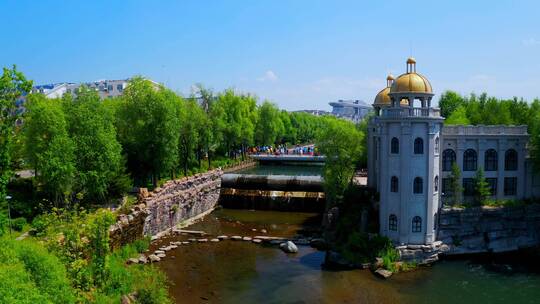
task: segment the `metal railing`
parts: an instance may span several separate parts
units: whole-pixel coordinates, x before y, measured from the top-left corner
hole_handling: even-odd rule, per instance
[[[440,117],[440,109],[436,108],[428,108],[406,107],[398,107],[396,108],[388,108],[382,109],[382,117],[392,118],[413,117]]]

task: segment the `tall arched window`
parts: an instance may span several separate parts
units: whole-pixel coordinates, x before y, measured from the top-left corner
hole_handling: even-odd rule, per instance
[[[440,145],[440,141],[439,137],[436,137],[435,142],[435,153],[437,154],[439,153]]]
[[[423,181],[421,177],[417,177],[414,179],[413,192],[413,193],[418,194],[424,193],[423,192]]]
[[[391,141],[391,153],[394,154],[398,154],[399,152],[399,140],[395,137],[393,137]]]
[[[420,216],[415,216],[412,221],[412,232],[417,233],[422,231],[422,220]]]
[[[497,171],[498,169],[498,158],[497,151],[493,149],[488,149],[485,153],[485,162],[484,167],[485,171]]]
[[[512,149],[510,149],[505,152],[505,170],[508,171],[513,171],[517,170],[518,164],[518,156],[516,150]]]
[[[392,176],[391,179],[391,192],[397,192],[399,191],[399,187],[398,178],[396,176]]]
[[[424,147],[423,143],[423,139],[421,138],[416,138],[414,142],[414,154],[423,154]]]
[[[451,149],[447,149],[443,151],[443,164],[442,162],[443,171],[451,171],[452,166],[456,161],[456,156],[455,152]]]
[[[434,192],[438,192],[439,186],[439,180],[438,176],[435,176],[434,181]]]
[[[477,154],[475,150],[471,149],[467,149],[464,153],[463,162],[463,171],[476,171],[477,169]]]
[[[389,230],[392,231],[397,231],[398,222],[397,217],[396,215],[392,214],[389,217]]]

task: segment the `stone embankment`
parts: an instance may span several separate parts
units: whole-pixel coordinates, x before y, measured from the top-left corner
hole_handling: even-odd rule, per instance
[[[439,219],[438,239],[449,246],[449,250],[445,254],[449,255],[494,252],[504,252],[533,247],[540,245],[540,204],[533,204],[516,207],[479,207],[463,209],[443,209]]]
[[[116,248],[129,243],[146,235],[155,238],[179,224],[186,224],[211,212],[217,205],[220,193],[221,176],[225,173],[239,170],[255,166],[257,162],[249,160],[222,169],[218,169],[192,176],[166,182],[162,187],[159,187],[149,193],[146,188],[140,188],[138,202],[131,208],[129,213],[118,215],[117,222],[110,227],[111,248]]]
[[[409,245],[396,247],[399,251],[403,261],[415,262],[421,264],[429,264],[438,260],[439,256],[446,256],[466,254],[507,252],[539,246],[540,242],[540,204],[533,204],[516,207],[484,207],[462,208],[446,208],[442,209],[439,216],[437,241],[430,245]]]

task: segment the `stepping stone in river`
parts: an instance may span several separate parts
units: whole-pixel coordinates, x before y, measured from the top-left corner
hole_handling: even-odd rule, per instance
[[[141,264],[145,264],[148,263],[148,260],[146,256],[142,255],[141,255],[138,260],[139,260],[140,265]]]
[[[250,237],[246,237],[248,236],[244,237],[241,239],[244,241],[250,241],[253,239]]]
[[[262,240],[260,239],[253,239],[252,242],[258,244],[262,243]]]
[[[161,260],[157,255],[153,254],[148,257],[151,263],[152,262],[159,262]]]
[[[190,242],[195,242],[198,240],[194,238],[191,238],[187,240]]]
[[[205,239],[199,239],[197,240],[199,243],[208,242],[208,239],[204,238]]]
[[[221,235],[217,237],[219,240],[224,240],[228,239],[228,236],[225,235]]]
[[[219,242],[220,240],[216,238],[214,238],[209,241],[211,242]]]
[[[139,259],[137,258],[131,258],[126,262],[129,264],[137,264],[139,263]]]
[[[161,259],[166,257],[166,255],[164,254],[157,254],[157,258],[158,257]]]
[[[183,245],[187,245],[191,242],[185,241],[181,242]]]
[[[231,239],[234,240],[242,240],[242,237],[240,236],[232,236]]]
[[[155,253],[153,254],[157,254],[155,255],[159,254],[163,254],[166,252],[162,250],[157,250],[153,252]]]

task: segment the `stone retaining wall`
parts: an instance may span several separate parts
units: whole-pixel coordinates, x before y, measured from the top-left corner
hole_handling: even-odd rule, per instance
[[[166,182],[163,186],[149,192],[143,187],[139,194],[138,203],[132,207],[129,213],[118,215],[117,222],[109,228],[111,248],[117,248],[141,238],[145,235],[154,237],[176,225],[194,218],[214,209],[219,198],[222,170],[217,169],[205,173]],[[249,164],[241,164],[242,168]]]
[[[206,173],[167,182],[161,188],[157,188],[146,197],[143,200],[149,215],[146,219],[143,234],[152,236],[171,228],[182,222],[214,208],[218,202],[221,182],[222,170],[218,169]]]
[[[438,232],[438,239],[449,246],[448,255],[489,252],[506,252],[540,245],[540,204],[534,204],[520,207],[478,207],[462,209],[442,209],[440,213]]]

